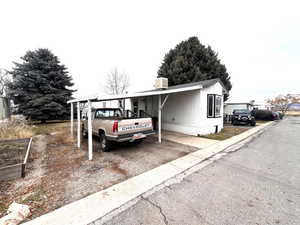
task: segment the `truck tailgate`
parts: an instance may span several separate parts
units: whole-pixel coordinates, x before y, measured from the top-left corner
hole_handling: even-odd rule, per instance
[[[141,133],[145,131],[151,131],[153,130],[152,123],[152,119],[150,118],[136,118],[134,119],[120,120],[118,124],[118,133],[119,135],[126,134],[137,133]]]

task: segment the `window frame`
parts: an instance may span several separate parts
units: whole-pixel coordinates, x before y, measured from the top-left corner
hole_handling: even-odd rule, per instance
[[[220,95],[215,94],[214,103],[215,111],[214,112],[215,118],[220,118],[221,116],[222,101],[222,96]],[[220,99],[220,104],[219,115],[216,115],[216,100],[218,96]]]
[[[222,95],[214,94],[207,94],[207,118],[221,118],[221,114],[222,102]],[[220,98],[220,111],[219,115],[216,115],[216,101],[217,97]],[[212,115],[209,115],[209,111],[210,107],[209,103],[210,101],[210,97],[212,97]]]
[[[214,118],[215,115],[214,110],[214,94],[207,94],[207,118]],[[210,101],[210,97],[212,97],[212,115],[209,115],[210,103],[209,105]]]

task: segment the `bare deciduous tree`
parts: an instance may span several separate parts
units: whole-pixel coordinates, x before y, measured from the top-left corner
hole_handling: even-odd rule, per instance
[[[127,93],[126,92],[130,84],[128,75],[124,73],[120,73],[117,68],[115,68],[107,75],[106,79],[105,88],[105,92],[108,94],[115,95]]]
[[[295,103],[299,103],[300,101],[300,96],[298,95],[286,94],[288,95],[280,95],[276,97],[273,99],[268,99],[267,102],[268,103],[277,110],[279,110],[283,113],[285,113],[288,109],[290,105],[290,104]]]
[[[5,70],[0,68],[0,96],[5,96],[7,94],[8,84],[10,81],[10,77],[9,73]]]
[[[114,95],[124,94],[126,93],[128,88],[130,85],[129,77],[127,74],[119,72],[117,68],[115,68],[107,75],[105,83],[104,89],[107,94]],[[118,100],[119,107],[125,109],[125,101],[123,98],[122,100]]]

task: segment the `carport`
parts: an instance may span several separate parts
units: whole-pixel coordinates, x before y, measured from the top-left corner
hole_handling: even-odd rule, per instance
[[[158,96],[158,142],[161,143],[162,133],[161,135],[162,121],[162,111],[164,106],[167,101],[170,94],[174,93],[190,91],[202,89],[204,87],[200,84],[196,85],[171,89],[159,89],[146,92],[141,92],[129,94],[117,95],[109,95],[105,96],[101,95],[96,95],[83,98],[74,99],[67,102],[71,105],[71,134],[73,137],[74,119],[74,104],[77,104],[77,147],[80,148],[81,140],[80,141],[81,135],[81,127],[80,122],[81,118],[80,113],[80,104],[84,103],[85,105],[87,102],[88,109],[87,113],[88,121],[88,159],[91,160],[93,159],[92,131],[92,102],[97,102],[118,100],[138,98],[142,97],[153,96]]]

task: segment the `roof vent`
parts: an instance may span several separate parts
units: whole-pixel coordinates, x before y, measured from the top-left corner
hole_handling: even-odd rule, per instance
[[[154,87],[157,89],[167,89],[168,87],[168,78],[160,77],[161,78],[157,78],[155,81],[155,83]]]

